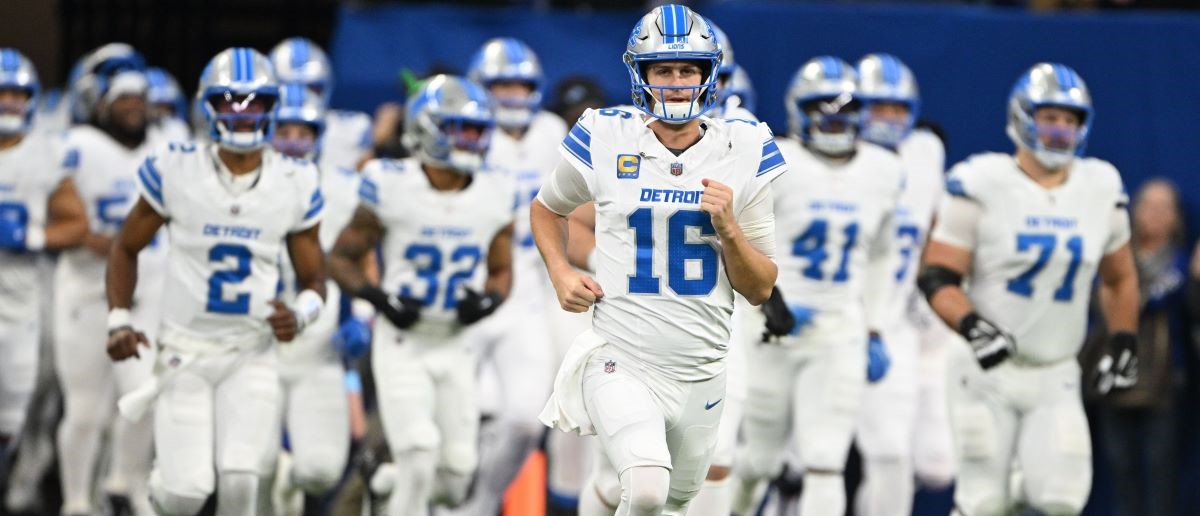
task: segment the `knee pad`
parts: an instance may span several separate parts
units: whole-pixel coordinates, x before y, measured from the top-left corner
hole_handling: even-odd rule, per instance
[[[218,474],[218,495],[217,500],[218,514],[237,514],[252,513],[258,502],[258,490],[259,478],[255,473],[244,471],[223,471]]]
[[[440,467],[470,477],[477,467],[478,461],[478,453],[475,443],[446,443],[442,448]]]
[[[756,450],[752,443],[747,443],[746,447],[740,451],[734,461],[734,471],[741,478],[747,480],[759,480],[775,478],[783,471],[784,462],[782,452],[772,453],[766,450]]]
[[[153,471],[150,477],[149,486],[151,503],[158,514],[169,516],[194,516],[201,511],[211,493],[196,491],[186,492],[169,489],[164,485],[157,471]]]
[[[303,460],[298,460],[294,455],[291,473],[291,482],[307,494],[314,495],[320,495],[336,486],[341,478],[343,464],[339,464],[338,457],[334,454],[314,454]]]
[[[976,404],[960,407],[955,417],[956,421],[956,440],[958,444],[958,452],[963,461],[981,461],[991,459],[997,452],[994,417],[988,407]]]
[[[614,508],[619,505],[622,495],[622,485],[620,479],[617,475],[605,474],[601,471],[597,470],[590,475],[588,480],[584,485],[584,489],[594,489],[601,499],[604,504]]]
[[[630,516],[659,516],[667,504],[670,487],[670,474],[667,469],[657,466],[635,466],[620,474],[622,493],[622,504],[628,507]]]

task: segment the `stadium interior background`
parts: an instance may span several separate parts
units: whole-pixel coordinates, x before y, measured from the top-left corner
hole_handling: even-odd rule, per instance
[[[1200,10],[1200,1],[1182,0],[834,1],[714,0],[688,3],[720,25],[732,40],[738,63],[748,71],[757,89],[757,114],[779,134],[787,132],[782,100],[786,85],[798,66],[813,55],[832,54],[852,61],[869,52],[884,51],[896,55],[913,69],[922,90],[921,118],[939,126],[946,137],[948,165],[985,149],[1008,152],[1012,146],[1003,131],[1005,102],[1014,77],[1036,61],[1058,61],[1076,68],[1091,88],[1096,114],[1088,152],[1118,166],[1131,193],[1148,177],[1167,176],[1181,187],[1191,243],[1200,228],[1200,193],[1196,150],[1200,140]],[[471,54],[490,36],[514,36],[527,42],[539,55],[548,78],[546,94],[553,103],[555,85],[566,76],[585,76],[599,85],[608,104],[628,103],[628,77],[620,59],[628,30],[648,4],[629,0],[503,0],[438,3],[316,0],[6,0],[0,3],[0,45],[20,48],[35,62],[46,86],[61,86],[71,63],[86,51],[113,40],[130,43],[145,55],[149,63],[174,73],[190,95],[205,61],[229,45],[250,46],[265,52],[285,36],[304,35],[329,49],[336,72],[332,106],[371,113],[383,102],[401,100],[403,69],[418,77],[433,69],[462,72]],[[1180,420],[1180,508],[1192,515],[1200,512],[1200,411],[1183,410]],[[1104,428],[1093,424],[1096,476],[1087,515],[1112,515],[1113,478],[1106,469],[1096,434]],[[915,514],[945,514],[950,502],[947,493],[920,493]],[[1199,406],[1194,379],[1184,390],[1183,407]],[[1185,370],[1198,371],[1194,352]]]

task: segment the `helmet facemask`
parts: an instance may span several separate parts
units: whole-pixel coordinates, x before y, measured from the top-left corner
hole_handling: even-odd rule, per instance
[[[1014,110],[1016,120],[1009,124],[1008,135],[1022,147],[1029,149],[1040,164],[1050,170],[1057,170],[1068,166],[1075,158],[1083,153],[1083,144],[1087,138],[1089,127],[1087,120],[1089,113],[1074,106],[1050,104],[1033,105],[1029,110]],[[1074,113],[1078,122],[1073,128],[1057,124],[1039,123],[1037,119],[1038,110],[1045,107],[1061,109]],[[1025,131],[1014,131],[1014,124],[1019,124]]]
[[[854,151],[860,120],[860,103],[849,92],[838,96],[814,99],[801,102],[798,107],[803,116],[802,136],[808,146],[820,153],[832,157],[846,156]]]
[[[11,135],[24,133],[28,129],[33,109],[32,103],[34,102],[32,93],[28,88],[6,87],[0,87],[0,135]]]
[[[213,89],[206,95],[205,110],[209,123],[212,138],[225,150],[238,153],[246,153],[261,149],[271,138],[274,128],[273,112],[277,102],[277,95],[264,91],[256,91],[248,93],[236,93],[228,89],[218,90]]]
[[[718,96],[713,61],[719,61],[719,55],[716,60],[648,59],[637,63],[637,73],[634,78],[635,86],[634,103],[639,108],[664,122],[671,124],[682,124],[703,114],[716,105]],[[654,64],[662,61],[679,61],[696,65],[699,69],[700,84],[673,86],[667,85],[652,85],[650,79]]]
[[[861,135],[864,140],[895,150],[911,132],[915,124],[915,109],[911,103],[895,100],[869,100],[864,103],[861,116]],[[882,116],[875,113],[873,108],[887,104],[901,106],[905,111],[904,116]]]
[[[541,96],[536,84],[525,81],[496,79],[486,85],[495,103],[495,125],[510,129],[525,129],[530,125],[541,104]],[[524,88],[524,92],[518,93],[518,88]]]

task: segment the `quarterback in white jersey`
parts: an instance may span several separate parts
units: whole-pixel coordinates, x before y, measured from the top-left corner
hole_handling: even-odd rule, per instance
[[[75,514],[93,511],[94,475],[104,432],[111,426],[112,461],[103,486],[108,496],[123,496],[130,500],[144,500],[145,479],[151,463],[150,421],[132,422],[116,417],[116,399],[149,377],[153,364],[153,351],[148,351],[142,358],[117,364],[110,362],[99,342],[103,339],[107,309],[103,282],[105,265],[112,242],[137,198],[136,185],[138,169],[157,143],[149,137],[146,96],[148,83],[142,72],[126,71],[94,84],[103,91],[83,93],[98,99],[88,123],[77,125],[68,130],[65,140],[74,162],[76,184],[89,216],[89,232],[82,247],[61,254],[55,276],[55,367],[64,398],[65,412],[56,434],[65,513]],[[162,235],[139,255],[140,277],[132,313],[139,326],[151,329],[147,336],[153,342],[159,319],[168,241]]]
[[[905,173],[905,185],[895,213],[895,247],[900,261],[894,271],[894,288],[888,301],[881,331],[886,336],[891,363],[886,377],[866,389],[857,425],[856,442],[863,458],[864,482],[857,491],[856,512],[871,516],[906,516],[911,513],[914,490],[914,443],[933,445],[938,437],[944,440],[936,449],[920,452],[929,456],[942,456],[941,472],[930,473],[948,481],[950,434],[944,416],[944,394],[940,386],[944,375],[918,381],[919,360],[925,359],[924,349],[942,344],[921,342],[909,310],[926,303],[916,294],[915,279],[920,257],[944,182],[944,147],[936,135],[926,130],[913,130],[920,103],[916,80],[906,65],[890,54],[877,53],[865,56],[857,63],[858,87],[855,96],[862,101],[862,138],[892,151],[900,157]],[[932,415],[918,432],[930,434],[928,439],[917,440],[918,413]],[[918,390],[920,385],[931,386],[928,397]]]
[[[1080,396],[1081,372],[1076,357],[1083,343],[1092,281],[1099,272],[1100,305],[1111,333],[1108,354],[1101,362],[1099,391],[1132,386],[1136,381],[1136,332],[1139,296],[1126,209],[1127,198],[1118,171],[1104,160],[1076,157],[1086,142],[1093,115],[1088,88],[1074,71],[1061,64],[1039,63],[1021,76],[1009,97],[1007,132],[1017,145],[1016,156],[992,153],[974,155],[951,170],[930,242],[926,248],[919,285],[937,314],[966,338],[970,346],[956,346],[949,352],[948,397],[958,463],[958,481],[955,493],[956,514],[982,515],[1009,514],[1017,494],[1009,492],[1011,469],[1015,461],[1023,473],[1022,495],[1033,509],[1046,514],[1079,514],[1089,496],[1091,480],[1091,442]],[[969,285],[959,286],[969,274]]]
[[[544,428],[536,418],[551,389],[557,356],[551,338],[547,315],[553,295],[543,262],[535,247],[529,223],[529,206],[544,180],[558,162],[557,147],[568,130],[559,116],[541,110],[541,91],[545,82],[536,53],[521,41],[511,38],[495,38],[485,43],[472,60],[466,77],[487,89],[495,106],[496,126],[486,158],[489,166],[511,173],[517,187],[513,241],[513,283],[510,295],[498,312],[472,329],[470,340],[479,348],[481,379],[495,378],[496,406],[486,414],[488,423],[481,429],[478,478],[469,501],[452,512],[464,515],[498,513],[506,490],[542,436]],[[479,391],[483,396],[487,382],[481,381]]]
[[[757,305],[766,299],[775,275],[770,183],[787,168],[767,127],[756,122],[712,120],[702,115],[716,103],[716,70],[722,54],[707,20],[682,5],[664,5],[642,16],[630,36],[625,55],[638,114],[616,109],[587,110],[562,143],[562,159],[531,208],[531,226],[563,309],[580,313],[595,303],[593,329],[577,338],[563,363],[541,421],[559,429],[597,435],[604,452],[582,495],[579,514],[684,514],[707,476],[725,397],[725,365],[735,290]],[[566,215],[588,200],[596,204],[596,280],[573,269],[566,259]]]
[[[338,239],[331,256],[333,275],[343,289],[372,303],[384,318],[377,318],[371,349],[379,406],[396,473],[390,486],[389,515],[427,515],[430,503],[456,505],[464,501],[476,464],[479,421],[474,378],[476,360],[465,328],[493,314],[510,290],[514,186],[508,174],[481,167],[494,121],[489,98],[481,87],[460,77],[438,75],[408,101],[405,134],[406,144],[417,157],[404,160],[372,160],[364,167],[359,209]],[[361,268],[362,259],[379,244],[384,265],[381,285],[369,285]]]
[[[775,293],[764,308],[768,337],[748,351],[747,369],[751,371],[743,427],[745,446],[737,460],[739,481],[734,511],[746,515],[757,499],[758,485],[780,473],[789,438],[793,437],[805,467],[804,488],[800,502],[802,514],[841,514],[845,505],[842,474],[867,380],[877,381],[888,368],[880,337],[884,303],[890,301],[894,270],[894,212],[904,183],[900,160],[882,147],[856,141],[858,108],[854,69],[839,59],[825,56],[811,59],[796,72],[787,97],[792,138],[778,142],[780,150],[794,172],[776,184],[774,204],[777,221],[777,241],[790,243],[791,251],[780,256],[780,274]]]
[[[317,163],[322,170],[336,170],[341,167],[357,171],[361,161],[370,156],[372,140],[372,121],[369,115],[354,111],[327,109],[323,122],[325,128]],[[282,41],[274,47],[270,53],[271,60],[281,83],[297,83],[303,85],[322,99],[324,105],[328,109],[333,87],[333,77],[332,66],[325,52],[311,40],[301,37],[292,37]]]
[[[126,219],[108,260],[109,356],[117,361],[137,356],[148,343],[128,314],[138,277],[138,252],[150,244],[157,230],[165,224],[172,243],[166,269],[156,377],[121,399],[122,413],[135,419],[154,396],[155,469],[150,476],[151,500],[161,514],[196,514],[214,491],[219,491],[217,513],[252,514],[256,505],[259,480],[273,466],[279,433],[280,392],[274,341],[288,343],[317,321],[324,303],[324,264],[317,233],[324,203],[315,166],[264,148],[270,137],[273,112],[279,93],[268,59],[249,48],[230,48],[216,55],[203,72],[199,86],[213,144],[172,144],[148,157],[136,174],[140,197]],[[276,298],[281,252],[289,253],[301,291],[289,307]]]
[[[40,83],[31,61],[14,49],[0,47],[0,478],[5,478],[12,445],[21,432],[28,404],[35,386],[41,327],[50,325],[39,316],[45,288],[42,280],[41,251],[69,248],[81,244],[87,232],[86,214],[70,172],[74,164],[74,155],[64,152],[60,143],[32,130]]]

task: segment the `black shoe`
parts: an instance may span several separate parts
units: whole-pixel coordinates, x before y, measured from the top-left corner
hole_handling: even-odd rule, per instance
[[[112,516],[134,516],[135,512],[131,503],[127,495],[117,494],[110,494],[107,496],[108,508],[107,515]]]

